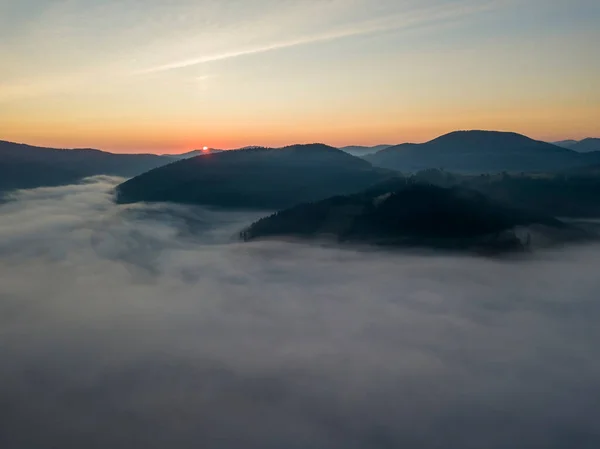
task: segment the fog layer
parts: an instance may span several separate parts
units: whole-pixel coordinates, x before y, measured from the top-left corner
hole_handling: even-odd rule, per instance
[[[359,251],[278,242],[238,243],[234,234],[262,214],[231,213],[163,205],[123,207],[113,205],[111,189],[119,180],[99,177],[79,185],[18,192],[0,206],[0,442],[2,449],[41,448],[257,448],[566,448],[599,448],[600,358],[599,247],[579,247],[513,260]]]

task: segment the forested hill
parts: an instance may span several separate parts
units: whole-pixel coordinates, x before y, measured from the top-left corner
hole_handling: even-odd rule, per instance
[[[532,139],[516,133],[489,131],[456,131],[422,144],[407,143],[387,148],[364,158],[377,166],[407,172],[412,172],[430,168],[437,168],[464,173],[495,173],[503,171],[516,172],[541,172],[557,170],[600,162],[600,153],[583,154],[572,150]]]
[[[301,202],[319,200],[329,196],[356,192],[390,177],[390,171],[373,168],[370,163],[335,148],[320,144],[296,145],[278,149],[253,148],[210,154],[176,162],[143,174],[124,183],[117,188],[117,198],[119,202],[126,203],[143,201],[150,202],[171,202],[217,206],[222,207],[271,209],[288,207]]]
[[[476,191],[459,187],[446,188],[406,181],[389,186],[391,190],[384,188],[370,189],[360,194],[334,197],[318,202],[302,204],[279,212],[259,220],[241,233],[241,238],[246,241],[264,238],[327,238],[343,243],[365,243],[374,245],[424,247],[437,249],[476,250],[498,252],[526,249],[530,243],[531,234],[529,228],[535,227],[537,232],[544,232],[557,239],[571,239],[582,238],[586,233],[549,216],[529,212],[497,202]]]
[[[170,157],[147,154],[116,154],[93,149],[75,149],[71,150],[39,147],[4,141],[0,141],[0,191],[13,189],[60,185],[76,182],[85,177],[102,174],[127,177],[134,176],[173,161]]]

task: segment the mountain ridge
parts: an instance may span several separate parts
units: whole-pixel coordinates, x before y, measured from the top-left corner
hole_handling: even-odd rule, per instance
[[[569,148],[578,152],[587,153],[592,152],[596,152],[600,151],[600,138],[593,138],[589,137],[577,142]]]
[[[172,161],[168,157],[151,154],[118,154],[90,148],[70,149],[62,149],[36,146],[7,141],[0,141],[0,191],[24,188],[31,188],[66,184],[76,182],[88,176],[101,175],[108,175],[128,177],[137,175]]]
[[[117,201],[124,203],[144,201],[155,202],[166,201],[229,207],[268,208],[288,207],[298,202],[319,199],[339,193],[347,193],[360,190],[389,176],[387,171],[374,168],[366,161],[324,144],[298,144],[276,149],[256,148],[234,150],[177,161],[163,167],[157,168],[127,181],[117,187]]]
[[[370,146],[352,145],[337,148],[348,153],[354,156],[365,156],[369,154],[373,154],[377,152],[393,146],[394,145],[388,144],[382,144],[378,145]]]
[[[587,233],[550,216],[534,214],[495,201],[476,191],[459,186],[447,188],[404,180],[386,187],[382,186],[353,195],[337,196],[316,202],[297,205],[258,220],[240,233],[240,238],[245,241],[273,238],[325,239],[343,243],[399,247],[421,247],[434,249],[467,250],[490,252],[520,251],[529,249],[533,234],[542,235],[541,242],[568,240],[588,237]]]
[[[448,133],[421,144],[407,143],[385,149],[364,158],[376,166],[403,171],[417,171],[432,168],[442,168],[453,171],[464,172],[538,171],[554,170],[586,164],[591,160],[600,159],[600,154],[585,157],[575,151],[530,138],[521,134],[509,132],[478,130],[464,130]]]

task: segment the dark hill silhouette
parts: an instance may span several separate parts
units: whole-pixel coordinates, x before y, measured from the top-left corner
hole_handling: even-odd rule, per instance
[[[508,171],[544,171],[561,169],[587,164],[589,159],[585,160],[577,152],[544,142],[534,140],[516,133],[489,131],[456,131],[422,144],[407,143],[388,148],[365,158],[376,166],[403,171],[416,171],[431,168],[443,168],[451,171],[476,173]]]
[[[583,153],[596,152],[600,152],[600,138],[587,138],[575,143],[569,147],[572,150]]]
[[[393,145],[386,144],[381,145],[371,146],[350,146],[340,147],[339,149],[350,154],[354,156],[362,157],[367,155],[372,154],[390,147]]]
[[[442,187],[465,187],[479,192],[496,201],[538,214],[549,215],[559,217],[582,218],[595,218],[600,217],[600,164],[597,164],[555,173],[526,174],[528,173],[506,174],[463,175],[435,169],[421,171],[407,177],[399,177],[374,187],[375,191],[390,190],[407,182],[426,183]]]
[[[144,201],[151,202],[176,202],[240,208],[275,208],[288,207],[299,202],[317,200],[336,194],[345,194],[359,191],[388,177],[388,171],[373,168],[370,163],[339,150],[322,144],[294,145],[280,149],[256,148],[227,151],[216,154],[199,156],[191,159],[179,161],[143,174],[120,185],[117,189],[117,201],[124,203]]]
[[[174,159],[186,159],[207,154],[213,154],[218,153],[224,151],[224,150],[210,148],[206,150],[202,149],[193,150],[185,153],[177,154],[171,154],[173,155],[165,154],[164,156],[170,157]]]
[[[550,143],[557,146],[565,148],[570,148],[578,142],[577,140],[568,139],[566,140],[552,142],[548,142]]]
[[[71,150],[39,147],[3,141],[0,141],[0,192],[12,189],[59,185],[76,182],[85,177],[102,174],[128,177],[134,176],[172,161],[170,158],[147,154],[115,154],[93,149],[77,149]]]
[[[489,196],[498,200],[506,202],[534,211],[548,213],[562,217],[587,218],[600,217],[600,178],[590,167],[576,175],[564,176],[542,176],[538,177],[515,175],[499,177],[488,183],[482,180],[478,182],[472,181],[472,185]]]
[[[533,214],[496,202],[473,190],[458,187],[446,188],[399,180],[387,186],[391,191],[383,186],[350,196],[338,196],[314,203],[306,203],[278,212],[255,223],[241,233],[241,238],[247,241],[262,238],[292,237],[303,238],[333,238],[340,242],[401,246],[416,246],[452,249],[475,249],[485,251],[498,251],[524,249],[530,243],[531,232],[519,228],[537,227],[536,233],[547,229],[553,234],[568,238],[583,237],[583,233],[551,217]]]
[[[576,168],[564,172],[563,174],[566,178],[571,179],[577,179],[582,177],[593,178],[597,179],[599,185],[600,183],[600,163]],[[599,204],[600,202],[600,191],[598,191]]]

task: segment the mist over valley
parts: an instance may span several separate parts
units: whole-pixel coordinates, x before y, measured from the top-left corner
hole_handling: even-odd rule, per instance
[[[600,438],[596,423],[600,365],[597,294],[600,247],[597,243],[571,244],[503,257],[481,257],[455,253],[407,250],[383,251],[368,247],[293,241],[239,241],[239,231],[273,210],[237,210],[165,203],[116,205],[113,191],[124,179],[101,176],[69,185],[11,192],[0,206],[0,404],[0,446],[8,449],[28,447],[97,448],[241,448],[357,448],[420,447],[425,448],[596,447]]]
[[[0,449],[600,449],[600,65],[600,1],[593,0],[0,0]]]

